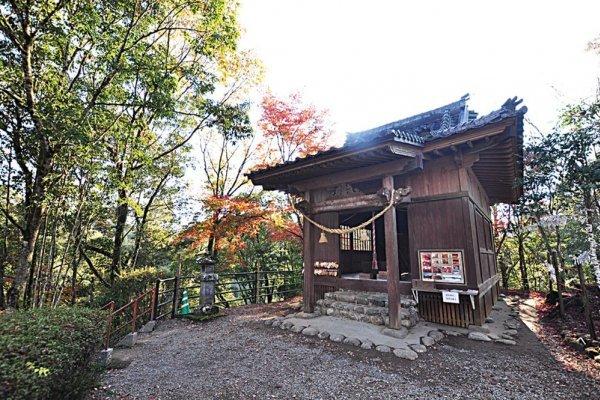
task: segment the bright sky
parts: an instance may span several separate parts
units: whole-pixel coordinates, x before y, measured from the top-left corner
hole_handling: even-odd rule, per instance
[[[266,66],[265,85],[281,96],[299,89],[308,101],[327,109],[340,134],[369,128],[433,108],[458,99],[467,92],[471,95],[470,107],[482,114],[497,108],[509,97],[520,96],[529,109],[528,117],[542,129],[553,125],[559,109],[565,104],[593,94],[600,71],[600,56],[585,50],[587,43],[600,35],[600,1],[433,1],[269,0],[241,0],[240,22],[245,31],[242,35],[241,46],[253,50]]]
[[[266,70],[263,91],[266,87],[283,96],[300,89],[306,100],[330,111],[330,117],[336,128],[338,145],[342,143],[345,133],[367,129],[455,101],[468,92],[471,96],[470,107],[483,114],[499,107],[508,97],[522,97],[529,110],[527,117],[542,129],[549,129],[555,124],[558,111],[566,104],[593,95],[600,75],[600,56],[586,50],[587,43],[600,35],[600,1],[513,1],[470,1],[296,0],[241,0],[240,22],[243,28],[240,47],[252,50],[263,63]],[[187,173],[190,184],[189,193],[193,196],[202,189],[200,174],[191,170]],[[201,166],[197,148],[192,154],[196,170]],[[260,89],[252,100],[255,105],[260,101]]]

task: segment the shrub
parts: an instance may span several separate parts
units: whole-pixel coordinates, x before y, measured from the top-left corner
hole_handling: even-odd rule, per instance
[[[121,306],[129,302],[136,295],[141,293],[147,289],[156,282],[156,280],[165,276],[165,271],[152,267],[146,267],[122,272],[120,277],[116,279],[113,285],[109,288],[103,288],[95,302],[96,306],[102,306],[113,300],[116,302],[117,307]]]
[[[96,382],[99,370],[93,363],[93,357],[101,345],[105,325],[104,320],[105,314],[93,309],[74,307],[63,307],[56,309],[39,309],[18,311],[0,315],[0,399],[80,399]]]

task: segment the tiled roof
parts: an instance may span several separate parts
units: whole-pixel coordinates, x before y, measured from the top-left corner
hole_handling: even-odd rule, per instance
[[[467,101],[470,95],[466,94],[457,101],[432,110],[361,132],[349,133],[343,146],[330,149],[260,170],[252,171],[250,176],[293,164],[298,165],[325,156],[367,145],[391,140],[402,143],[421,146],[428,142],[475,129],[523,114],[527,111],[527,107],[516,108],[522,101],[516,97],[510,98],[499,109],[477,119],[477,113],[467,108]]]

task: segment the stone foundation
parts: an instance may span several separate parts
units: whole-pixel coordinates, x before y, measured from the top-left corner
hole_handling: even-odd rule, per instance
[[[388,302],[388,296],[384,293],[376,293],[339,290],[341,291],[325,293],[324,299],[318,300],[315,309],[316,314],[339,317],[357,321],[370,323],[376,325],[389,325]],[[399,318],[403,327],[409,328],[415,325],[419,319],[415,301],[409,297],[404,297],[400,298]]]

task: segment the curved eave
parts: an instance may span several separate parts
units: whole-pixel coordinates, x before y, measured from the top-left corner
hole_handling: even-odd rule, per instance
[[[298,181],[331,174],[347,170],[375,165],[404,158],[413,158],[420,154],[422,145],[418,144],[412,144],[398,143],[394,140],[369,146],[361,146],[357,148],[338,148],[327,151],[314,156],[310,156],[294,162],[283,164],[263,170],[253,172],[247,175],[255,185],[260,185],[267,190],[288,190],[289,186]]]

